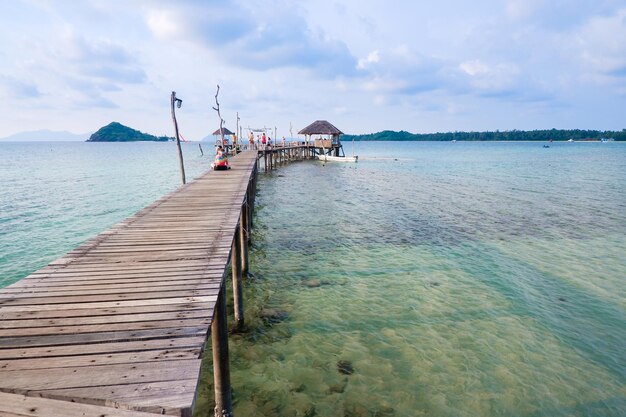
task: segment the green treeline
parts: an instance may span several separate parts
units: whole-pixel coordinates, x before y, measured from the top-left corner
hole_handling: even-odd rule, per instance
[[[577,141],[609,139],[613,139],[616,141],[626,141],[626,129],[619,131],[582,130],[578,129],[570,130],[551,129],[549,130],[540,130],[524,131],[520,130],[504,131],[468,132],[452,132],[438,133],[416,134],[404,131],[391,131],[387,130],[372,134],[356,135],[345,135],[341,138],[346,141],[352,140],[359,141],[450,141],[454,140],[465,141],[566,141],[571,139]]]
[[[159,137],[141,132],[123,125],[117,122],[113,122],[103,127],[89,137],[88,142],[120,142],[143,141],[167,141],[171,139],[164,136]]]

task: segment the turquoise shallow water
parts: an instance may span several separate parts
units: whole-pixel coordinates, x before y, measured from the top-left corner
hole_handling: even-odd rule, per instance
[[[359,143],[356,148],[362,158],[357,165],[296,163],[260,180],[251,278],[246,287],[248,333],[234,336],[231,343],[232,373],[237,415],[280,416],[616,416],[626,415],[626,292],[626,196],[626,145],[554,143],[548,150],[536,143],[456,143]],[[354,369],[350,376],[339,371],[347,362]]]
[[[252,276],[245,284],[247,333],[231,335],[231,367],[236,416],[626,416],[626,256],[626,145],[619,143],[553,143],[548,150],[537,143],[358,143],[358,165],[326,164],[311,161],[295,163],[260,178],[251,259]],[[172,144],[79,144],[17,145],[0,144],[2,154],[0,204],[0,279],[8,284],[147,204],[178,184],[177,161]],[[199,173],[209,162],[198,155],[196,144],[186,147],[191,172]],[[209,412],[212,387],[206,384],[198,401],[199,414]]]
[[[46,265],[84,241],[129,216],[181,184],[175,143],[103,143],[37,142],[33,143],[0,143],[0,287],[7,285]],[[200,156],[198,144],[183,144],[188,179],[193,178],[208,168],[210,161]]]

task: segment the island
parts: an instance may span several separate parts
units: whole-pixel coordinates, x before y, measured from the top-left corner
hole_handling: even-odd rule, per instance
[[[158,137],[153,135],[147,134],[123,125],[117,122],[113,122],[101,128],[90,136],[87,142],[123,142],[146,141],[151,141],[166,142],[174,139],[166,136],[160,136]]]
[[[371,134],[351,135],[347,134],[342,137],[343,142],[352,140],[359,141],[604,141],[609,140],[622,141],[626,140],[626,129],[619,131],[606,131],[573,129],[569,130],[557,129],[547,129],[543,130],[521,131],[523,130],[474,132],[452,132],[416,134],[404,131],[393,131],[387,130]]]

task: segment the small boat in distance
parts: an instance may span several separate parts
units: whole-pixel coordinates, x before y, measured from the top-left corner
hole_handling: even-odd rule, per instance
[[[318,159],[325,162],[358,162],[358,156],[354,156],[350,157],[346,156],[334,156],[323,154],[319,155],[318,154]]]

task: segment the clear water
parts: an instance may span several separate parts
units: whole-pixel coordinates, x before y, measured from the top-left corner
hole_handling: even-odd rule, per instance
[[[24,277],[62,255],[84,241],[131,215],[181,184],[177,150],[174,143],[109,143],[33,142],[27,143],[0,143],[0,288]],[[194,178],[209,167],[208,157],[201,157],[198,144],[184,143],[183,149],[187,178]]]
[[[626,143],[553,143],[548,150],[537,143],[456,143],[358,143],[357,152],[362,158],[357,165],[299,162],[260,177],[250,266],[252,274],[245,287],[247,332],[231,335],[231,372],[236,416],[626,416],[626,177]],[[91,144],[17,145],[7,159],[7,144],[0,144],[1,159],[0,226],[0,275],[5,283],[18,279],[178,185],[177,159],[172,144]],[[198,400],[198,415],[210,414],[212,391],[209,375]],[[201,171],[208,163],[193,146],[187,146],[188,159]]]
[[[359,143],[356,148],[362,158],[357,165],[312,162],[292,164],[260,180],[251,268],[254,275],[246,284],[248,333],[231,337],[232,378],[236,416],[626,416],[626,193],[626,145],[553,143],[548,150],[536,143],[456,143]],[[348,361],[354,373],[341,374],[342,361]],[[210,404],[212,386],[203,391]],[[199,415],[210,408],[203,403]]]

